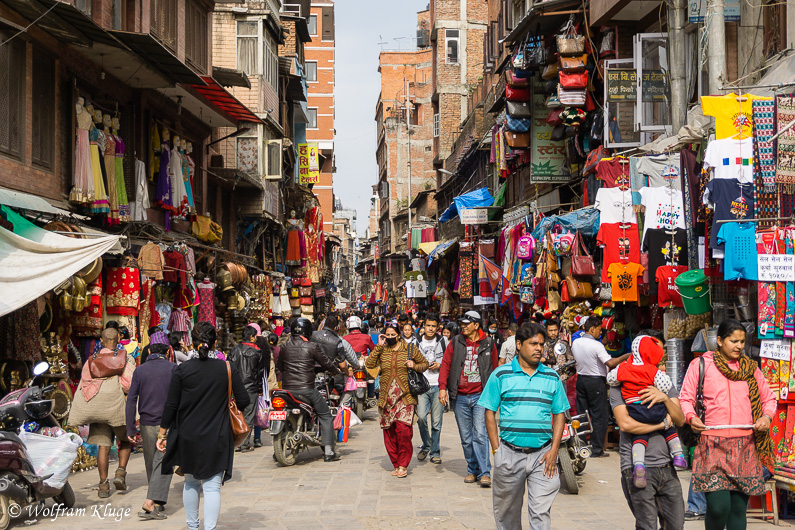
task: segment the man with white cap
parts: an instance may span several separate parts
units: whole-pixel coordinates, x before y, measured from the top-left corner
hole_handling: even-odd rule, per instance
[[[491,487],[489,445],[485,421],[485,410],[478,401],[490,375],[498,365],[498,353],[494,341],[481,330],[481,315],[476,311],[468,311],[458,320],[462,333],[454,337],[444,353],[439,376],[439,400],[445,406],[449,403],[455,414],[467,467],[467,475],[464,480],[465,483],[479,482],[482,487]]]
[[[256,343],[257,337],[261,335],[261,330],[258,324],[252,322],[243,330],[241,343],[236,345],[230,352],[228,360],[235,365],[242,379],[251,402],[243,411],[243,416],[251,430],[248,437],[235,451],[246,452],[254,449],[252,445],[253,441],[254,423],[258,397],[262,392],[262,383],[265,371],[266,358]]]

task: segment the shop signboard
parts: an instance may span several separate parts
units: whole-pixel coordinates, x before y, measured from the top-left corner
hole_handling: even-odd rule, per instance
[[[497,304],[497,300],[496,296],[483,297],[481,296],[474,296],[474,305],[477,306]]]
[[[317,298],[323,298],[326,296],[326,292],[325,288],[321,288],[319,289],[315,289],[314,294],[316,299]]]
[[[298,146],[299,183],[302,185],[319,184],[318,146],[318,143],[300,143]]]
[[[790,282],[795,281],[795,255],[789,254],[758,254],[758,267],[759,281],[770,282]]]
[[[488,223],[488,210],[484,208],[475,208],[473,209],[463,209],[459,211],[460,220],[462,225],[475,225]]]
[[[636,101],[637,83],[637,73],[635,69],[614,68],[607,70],[607,102]],[[662,70],[644,70],[642,84],[642,88],[644,96],[644,101],[667,101],[668,87],[667,74]]]
[[[550,109],[545,105],[546,97],[544,90],[544,82],[539,76],[532,78],[540,81],[533,83],[531,139],[531,166],[530,183],[555,182],[567,183],[572,179],[566,167],[565,141],[555,141],[551,139],[553,127],[546,122]]]
[[[690,0],[688,3],[688,23],[705,23],[707,4],[707,0]],[[740,0],[724,0],[724,18],[726,22],[739,22],[741,13],[740,6]]]

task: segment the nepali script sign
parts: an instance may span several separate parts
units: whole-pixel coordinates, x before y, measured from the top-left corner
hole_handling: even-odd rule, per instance
[[[783,339],[779,340],[764,340],[760,341],[760,357],[790,362],[791,356],[791,340],[787,339]]]
[[[302,143],[298,145],[298,157],[299,181],[300,185],[318,184],[319,182],[318,147],[318,143]]]
[[[533,85],[531,141],[531,170],[530,179],[531,183],[554,182],[568,182],[572,179],[566,167],[566,160],[565,141],[553,141],[551,137],[553,128],[546,120],[550,110],[545,104],[546,96],[544,92],[545,81],[541,80]]]
[[[488,210],[484,208],[475,208],[473,209],[462,209],[459,213],[461,225],[475,225],[488,223]]]
[[[758,273],[759,281],[770,282],[780,282],[795,281],[795,255],[789,254],[758,254]]]
[[[633,69],[617,69],[609,68],[607,72],[607,102],[613,102],[636,101],[637,93],[637,72]],[[666,101],[668,92],[668,81],[666,73],[662,70],[644,70],[642,82],[643,101]]]

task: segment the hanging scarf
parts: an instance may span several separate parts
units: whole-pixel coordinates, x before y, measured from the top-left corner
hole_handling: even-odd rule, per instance
[[[761,418],[763,414],[758,385],[754,375],[758,366],[756,362],[742,354],[738,360],[739,370],[735,371],[729,367],[726,359],[722,353],[716,351],[713,355],[714,362],[721,374],[731,381],[745,381],[748,385],[754,423]],[[773,466],[774,462],[773,444],[769,431],[754,431],[755,446],[761,462],[767,467]]]

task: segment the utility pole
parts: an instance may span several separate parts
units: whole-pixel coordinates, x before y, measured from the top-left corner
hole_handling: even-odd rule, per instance
[[[715,95],[720,93],[723,84],[726,80],[726,49],[725,26],[725,18],[724,14],[725,6],[724,0],[707,0],[707,5],[705,21],[707,30],[708,44],[708,69],[709,93]]]
[[[410,119],[411,103],[409,97],[409,84],[408,80],[404,78],[406,103],[405,108],[406,120],[407,147],[408,153],[407,159],[408,181],[408,247],[410,250],[411,244],[411,237],[412,223],[411,208],[410,208],[412,191],[411,170]]]
[[[683,31],[686,21],[686,0],[671,0],[668,5],[668,17],[670,64],[671,113],[672,133],[677,134],[680,128],[686,124],[687,104],[687,98],[686,63]]]

